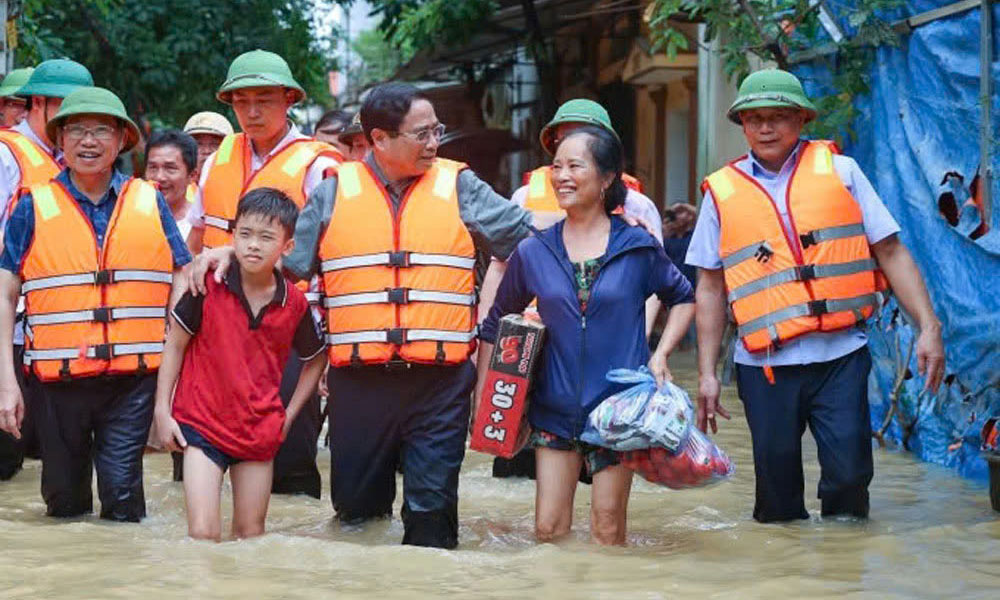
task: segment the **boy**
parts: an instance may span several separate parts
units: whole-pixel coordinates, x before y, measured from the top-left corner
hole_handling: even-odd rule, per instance
[[[207,294],[196,297],[185,294],[172,312],[173,324],[168,334],[157,387],[155,417],[161,443],[169,449],[184,452],[184,487],[190,537],[218,541],[221,536],[220,489],[224,473],[230,466],[234,508],[233,537],[244,538],[263,534],[273,475],[273,459],[292,422],[314,390],[325,365],[324,347],[303,293],[283,277],[274,265],[291,251],[298,209],[289,197],[274,188],[256,188],[239,201],[235,220],[234,251],[236,259],[222,284],[209,277]],[[286,412],[278,391],[283,367],[293,346],[306,363]]]

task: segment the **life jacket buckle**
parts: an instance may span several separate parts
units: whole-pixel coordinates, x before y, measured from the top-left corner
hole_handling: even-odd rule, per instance
[[[387,339],[388,343],[396,345],[402,345],[406,343],[406,330],[401,328],[386,329]]]
[[[409,257],[409,252],[405,251],[389,252],[389,266],[405,268],[410,266]]]
[[[802,249],[806,249],[813,245],[817,244],[813,231],[808,233],[799,235],[799,238]]]
[[[796,276],[799,281],[808,281],[816,278],[815,269],[815,265],[802,265],[796,267]]]
[[[386,288],[386,292],[388,293],[388,302],[394,304],[406,304],[410,301],[408,295],[409,289],[407,288]]]
[[[112,321],[111,309],[107,307],[100,307],[93,310],[95,323],[96,322],[108,324]]]
[[[94,351],[94,358],[100,360],[111,360],[113,357],[112,344],[101,344],[92,347]]]
[[[809,312],[810,316],[817,316],[825,314],[829,312],[826,301],[824,300],[816,300],[810,301],[808,303]]]
[[[764,263],[768,262],[774,254],[773,249],[768,242],[764,241],[760,245],[757,249],[754,255],[755,259],[759,262]]]
[[[95,285],[108,285],[113,283],[113,275],[112,271],[105,269],[95,272]]]

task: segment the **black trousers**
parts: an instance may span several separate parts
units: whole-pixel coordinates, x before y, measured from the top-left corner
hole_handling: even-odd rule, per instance
[[[390,515],[396,492],[396,466],[402,462],[404,497],[402,512],[405,544],[446,548],[454,548],[458,542],[458,521],[457,512],[459,471],[464,457],[471,396],[477,374],[471,362],[455,366],[415,365],[410,369],[388,370],[382,366],[333,368],[329,370],[331,446],[331,496],[338,518],[348,523]]]
[[[869,512],[868,487],[873,476],[871,428],[867,389],[871,358],[866,347],[833,361],[803,365],[774,367],[775,385],[767,382],[762,368],[737,364],[738,392],[744,404],[752,439],[756,480],[756,500],[753,516],[760,522],[782,521],[809,518],[804,503],[801,439],[807,425],[815,438],[821,470],[818,492],[823,516],[842,515],[867,517]]]
[[[146,515],[143,490],[142,459],[152,418],[156,376],[148,375],[95,377],[65,382],[43,383],[32,377],[28,380],[36,399],[38,431],[41,443],[42,461],[41,491],[49,516],[70,517],[93,512],[92,477],[96,468],[102,519],[137,522]]]
[[[23,368],[23,359],[24,349],[23,345],[13,345],[14,370],[24,403],[24,416],[21,428],[21,439],[17,439],[6,432],[0,431],[0,481],[12,478],[22,468],[24,457],[40,458],[40,448],[35,426],[35,416],[36,410],[33,406],[34,402],[25,383]]]
[[[286,494],[305,494],[318,499],[321,497],[321,477],[316,463],[318,440],[321,428],[320,399],[318,393],[313,393],[294,421],[274,460],[274,473],[271,493]],[[304,362],[293,350],[283,373],[280,389],[280,393],[283,405],[287,407],[298,383]]]

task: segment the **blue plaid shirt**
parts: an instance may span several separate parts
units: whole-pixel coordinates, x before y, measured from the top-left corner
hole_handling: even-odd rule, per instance
[[[27,193],[19,201],[7,223],[0,260],[0,267],[19,275],[24,257],[34,235],[35,220],[32,197]],[[74,186],[66,169],[54,179],[63,185],[77,202],[82,212],[91,223],[97,238],[97,245],[102,247],[109,223],[113,214],[118,196],[129,177],[117,171],[113,172],[110,186],[105,195],[95,204]],[[163,196],[158,191],[157,201],[161,222],[172,252],[174,268],[179,268],[192,261],[192,257],[178,229],[172,214]]]

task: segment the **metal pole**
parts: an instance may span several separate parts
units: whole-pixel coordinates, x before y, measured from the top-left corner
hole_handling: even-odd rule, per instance
[[[982,0],[980,5],[981,13],[981,38],[980,45],[981,76],[980,89],[981,111],[980,148],[981,156],[981,174],[980,185],[983,210],[983,219],[992,229],[995,225],[992,220],[992,138],[993,134],[991,122],[992,94],[992,79],[991,75],[993,38],[992,33],[992,25],[991,0]]]

